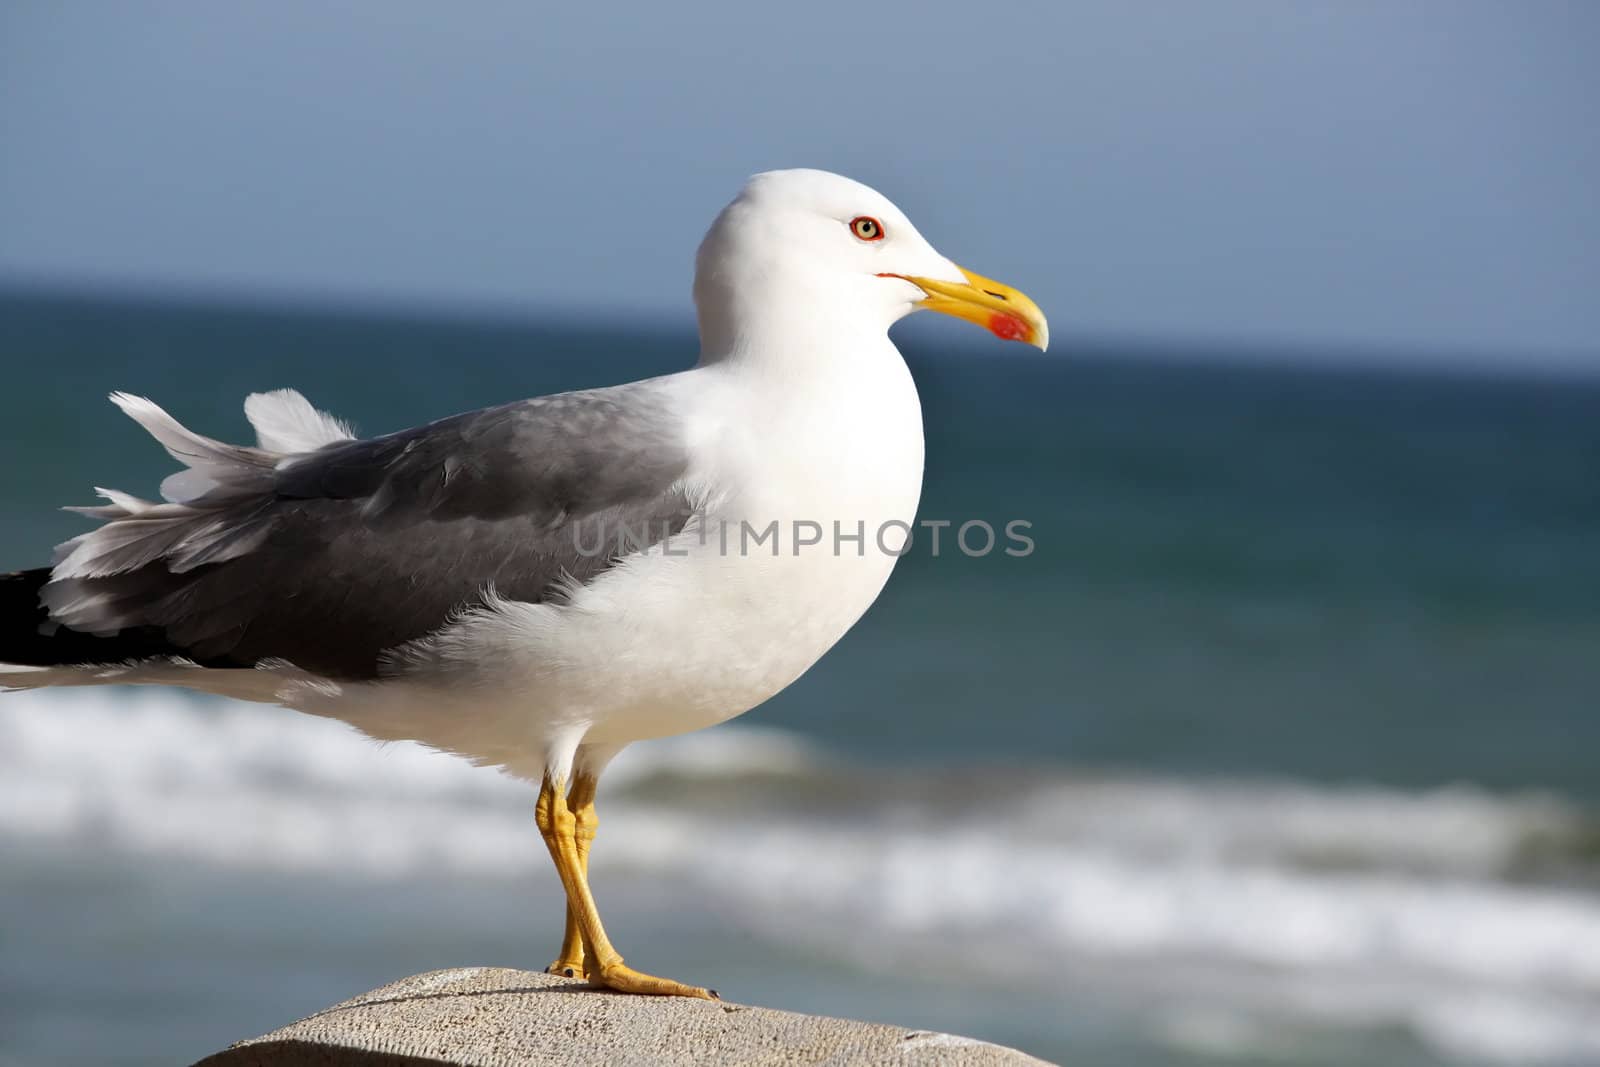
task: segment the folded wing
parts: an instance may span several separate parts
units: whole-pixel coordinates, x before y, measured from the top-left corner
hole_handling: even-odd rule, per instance
[[[62,545],[39,600],[76,661],[111,662],[157,650],[210,666],[239,667],[276,659],[336,679],[381,677],[386,651],[436,631],[456,613],[479,604],[488,588],[507,599],[544,602],[683,528],[694,509],[683,482],[688,464],[682,429],[658,381],[609,389],[562,394],[471,412],[395,434],[361,441],[292,391],[252,396],[245,408],[258,434],[257,447],[229,445],[192,433],[148,400],[119,394],[111,398],[186,467],[163,483],[161,503],[101,489],[106,505],[78,510],[104,521],[97,529]]]

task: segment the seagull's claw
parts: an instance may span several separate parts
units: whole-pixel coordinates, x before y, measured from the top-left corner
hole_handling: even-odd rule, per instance
[[[647,995],[678,996],[717,1001],[721,999],[715,991],[645,974],[626,966],[620,960],[588,974],[592,984],[618,992]]]

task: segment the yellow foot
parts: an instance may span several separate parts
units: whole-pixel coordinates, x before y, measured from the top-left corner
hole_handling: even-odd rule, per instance
[[[572,978],[580,978],[584,976],[584,962],[581,957],[575,960],[569,959],[559,959],[553,962],[545,969],[544,973]]]
[[[588,975],[593,984],[619,992],[646,995],[679,996],[711,1000],[721,1000],[716,991],[687,985],[673,980],[660,978],[639,972],[618,962]]]

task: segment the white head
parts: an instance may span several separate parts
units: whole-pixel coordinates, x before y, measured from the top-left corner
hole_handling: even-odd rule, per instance
[[[1045,349],[1049,327],[1037,306],[1021,292],[960,268],[935,250],[896,206],[875,190],[842,176],[818,170],[799,169],[768,172],[752,177],[736,199],[720,213],[702,243],[697,256],[694,290],[704,351],[710,357],[763,341],[768,324],[793,336],[801,321],[826,321],[829,331],[885,331],[897,320],[917,308],[939,311],[982,324],[1004,339],[1025,341]]]

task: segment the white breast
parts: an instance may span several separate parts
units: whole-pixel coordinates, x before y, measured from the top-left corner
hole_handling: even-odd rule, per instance
[[[686,530],[670,545],[592,582],[563,613],[559,656],[574,666],[561,688],[565,707],[547,710],[564,721],[579,715],[589,722],[588,740],[623,741],[688,731],[731,718],[777,693],[812,665],[856,622],[884,587],[918,503],[924,449],[918,398],[902,359],[890,348],[893,357],[873,361],[876,373],[855,373],[845,389],[824,381],[795,386],[721,367],[704,368],[683,377],[685,392],[694,398],[694,480],[711,498],[701,523]],[[606,679],[598,692],[587,680]],[[820,544],[796,544],[820,535]]]

